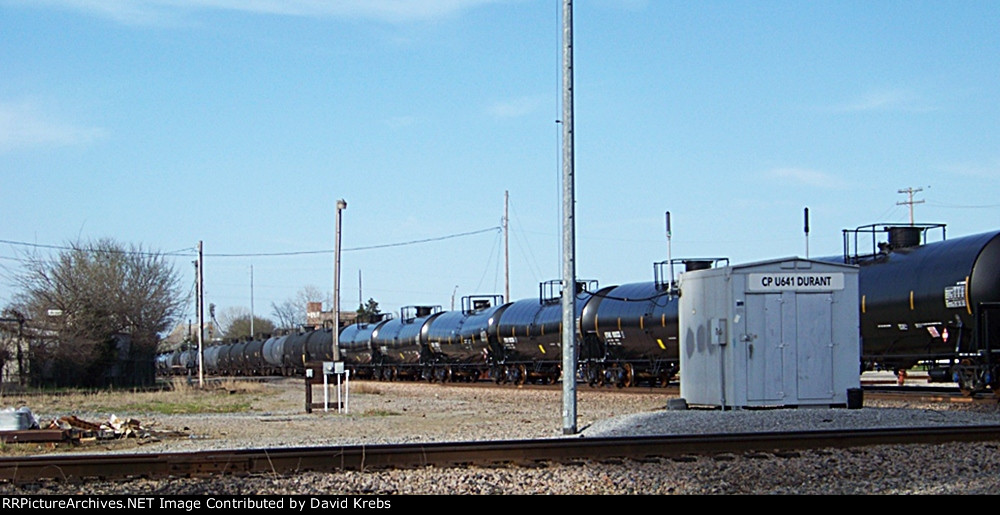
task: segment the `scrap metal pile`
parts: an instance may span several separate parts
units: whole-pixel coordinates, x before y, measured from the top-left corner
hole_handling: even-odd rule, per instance
[[[15,410],[9,408],[0,410],[0,443],[68,441],[78,443],[136,438],[142,442],[149,441],[158,441],[158,436],[164,436],[164,432],[153,431],[143,426],[141,422],[133,418],[122,419],[113,414],[105,421],[95,422],[84,420],[74,415],[63,416],[41,424],[26,406]]]

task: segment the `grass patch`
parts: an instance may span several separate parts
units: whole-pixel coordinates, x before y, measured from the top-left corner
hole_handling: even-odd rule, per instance
[[[351,386],[351,391],[355,393],[377,395],[383,395],[384,391],[376,384],[364,382],[353,382]]]
[[[381,409],[367,409],[362,414],[363,416],[368,417],[398,416],[402,413]]]
[[[36,416],[43,414],[54,417],[87,413],[114,414],[122,418],[129,417],[140,418],[145,414],[208,414],[235,413],[252,411],[255,404],[277,394],[262,383],[229,379],[222,381],[207,382],[204,388],[187,384],[186,380],[174,380],[166,389],[159,391],[113,391],[79,392],[70,391],[35,393],[29,395],[9,396],[0,400],[0,406],[28,406]]]
[[[226,402],[219,402],[211,398],[193,398],[179,400],[155,399],[144,401],[137,401],[110,406],[98,406],[92,411],[112,413],[150,413],[172,415],[182,414],[217,413],[233,413],[250,411],[252,407],[251,400]]]

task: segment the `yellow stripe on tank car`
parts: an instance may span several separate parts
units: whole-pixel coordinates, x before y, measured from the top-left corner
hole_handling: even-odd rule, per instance
[[[641,315],[639,321],[640,329],[643,330],[644,328],[644,316]]]
[[[661,327],[666,327],[665,314],[661,314]]]
[[[969,291],[970,293],[970,283],[969,276],[966,276],[965,281],[965,300],[968,314],[972,316],[972,312]]]
[[[666,348],[662,340],[658,338],[656,340],[659,346],[662,350],[666,350]]]
[[[617,326],[619,331],[621,331],[621,320],[620,316],[617,320]]]
[[[862,295],[861,302],[861,312],[862,314],[866,313],[866,295]]]
[[[911,311],[914,310],[914,294],[913,290],[910,291],[909,300],[909,306]]]
[[[538,346],[543,355],[544,354],[546,353],[546,352],[544,348],[540,343]]]

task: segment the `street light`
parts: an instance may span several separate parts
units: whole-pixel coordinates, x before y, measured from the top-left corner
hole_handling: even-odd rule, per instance
[[[339,199],[336,204],[335,231],[335,250],[333,307],[334,327],[332,338],[332,356],[335,361],[339,361],[339,349],[340,301],[340,254],[341,232],[341,213],[347,206],[345,199]]]

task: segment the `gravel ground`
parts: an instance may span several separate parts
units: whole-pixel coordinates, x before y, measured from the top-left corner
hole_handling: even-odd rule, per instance
[[[499,494],[986,494],[1000,493],[1000,442],[933,445],[907,445],[806,451],[794,453],[704,456],[636,462],[595,462],[527,468],[467,468],[325,473],[210,479],[135,480],[122,482],[52,483],[22,485],[0,484],[0,494],[212,494],[216,495]],[[375,443],[562,438],[561,391],[530,388],[484,388],[398,383],[353,383],[348,413],[324,412],[304,413],[302,381],[285,380],[265,386],[277,392],[263,397],[246,414],[150,416],[142,421],[146,427],[179,431],[186,436],[122,441],[80,447],[66,452],[170,452],[225,448]],[[579,389],[577,406],[580,437],[632,434],[676,434],[927,425],[1000,424],[1000,411],[995,404],[950,404],[878,403],[866,398],[863,410],[817,408],[721,411],[715,410],[665,410],[667,395],[583,388]],[[314,400],[322,400],[322,391],[315,391]]]

